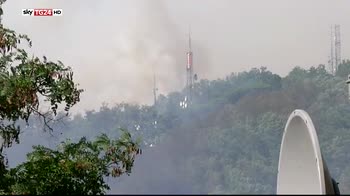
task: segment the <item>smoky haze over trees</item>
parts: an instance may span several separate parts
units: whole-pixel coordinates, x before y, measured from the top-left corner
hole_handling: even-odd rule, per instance
[[[327,0],[290,1],[268,0],[261,1],[255,0],[175,0],[124,0],[110,1],[78,0],[74,1],[60,0],[11,0],[3,6],[12,12],[5,12],[4,24],[17,31],[29,34],[37,46],[33,51],[40,56],[44,54],[54,59],[59,59],[73,67],[77,81],[85,91],[80,102],[73,108],[74,112],[90,109],[98,109],[102,102],[114,103],[123,101],[149,104],[153,102],[152,91],[152,66],[156,65],[159,88],[159,92],[166,94],[182,88],[185,84],[185,71],[188,27],[191,24],[194,56],[194,70],[201,79],[215,79],[224,77],[231,72],[237,72],[259,66],[266,66],[270,70],[284,76],[295,66],[309,66],[327,62],[330,49],[330,24],[340,24],[343,35],[350,34],[348,6],[350,8],[350,2],[346,0],[331,1]],[[40,18],[24,17],[20,13],[23,8],[34,7],[54,7],[63,9],[63,17]],[[348,44],[342,44],[343,56],[349,53],[350,49]],[[349,43],[347,36],[342,36],[343,43]]]
[[[344,61],[335,77],[328,74],[324,66],[311,66],[327,62],[329,49],[329,25],[335,23],[341,24],[343,34],[349,34],[348,13],[349,1],[338,1],[331,4],[325,0],[301,2],[288,1],[282,3],[276,0],[254,1],[165,0],[129,1],[76,1],[12,0],[3,6],[12,12],[5,12],[4,23],[18,31],[29,34],[37,45],[32,51],[37,54],[45,53],[51,57],[61,59],[72,67],[78,82],[85,91],[79,104],[74,109],[85,114],[72,115],[72,119],[65,118],[52,125],[54,133],[42,132],[43,122],[34,117],[29,118],[29,126],[19,122],[24,131],[19,135],[21,143],[5,150],[11,169],[26,161],[25,155],[33,150],[30,146],[40,144],[55,149],[58,144],[68,138],[76,143],[85,136],[89,141],[104,132],[110,139],[120,136],[119,128],[128,129],[133,137],[142,137],[143,154],[137,158],[131,175],[114,179],[105,177],[111,188],[110,193],[270,193],[275,193],[277,172],[278,156],[283,129],[290,113],[295,109],[304,109],[310,114],[318,132],[322,151],[332,176],[339,181],[341,193],[350,193],[350,170],[349,163],[350,134],[350,108],[345,81],[350,71],[350,61]],[[184,111],[178,104],[184,97],[185,71],[188,23],[192,25],[195,71],[201,79],[195,83],[193,105]],[[50,7],[63,9],[63,17],[37,19],[20,16],[21,8]],[[157,79],[161,94],[156,107],[143,104],[152,100],[153,66],[157,69]],[[343,55],[348,59],[349,44],[343,44]],[[347,38],[343,36],[343,42],[348,43]],[[58,118],[65,115],[58,112]]]
[[[111,137],[118,136],[117,127],[126,127],[134,137],[141,136],[143,142],[142,147],[145,152],[135,160],[135,165],[130,176],[124,176],[117,180],[107,179],[111,189],[111,193],[204,193],[219,193],[274,194],[276,189],[277,168],[280,144],[284,127],[288,117],[294,109],[299,108],[306,110],[312,118],[318,132],[321,148],[332,176],[340,182],[339,186],[342,193],[350,193],[349,182],[350,182],[349,153],[350,106],[345,82],[347,75],[350,71],[350,61],[344,61],[336,76],[329,75],[323,64],[309,69],[295,67],[287,76],[282,77],[269,71],[265,67],[255,68],[247,72],[233,73],[224,78],[216,80],[200,80],[194,87],[194,103],[186,110],[181,109],[179,103],[184,96],[184,92],[174,92],[166,96],[160,96],[156,114],[153,106],[145,106],[129,104],[118,104],[110,106],[102,106],[99,112],[88,111],[85,117],[78,115],[72,120],[67,120],[55,126],[55,136],[39,140],[37,134],[32,134],[33,141],[14,146],[8,154],[14,156],[29,150],[28,145],[40,142],[46,145],[54,145],[65,138],[77,140],[82,136],[93,138],[102,132]],[[33,119],[32,125],[37,127],[41,124]]]

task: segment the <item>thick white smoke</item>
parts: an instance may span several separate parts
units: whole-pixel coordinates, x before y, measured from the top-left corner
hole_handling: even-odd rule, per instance
[[[92,1],[75,1],[71,3],[56,1],[17,0],[15,5],[11,0],[5,4],[5,23],[16,31],[28,34],[33,40],[35,54],[40,56],[45,54],[51,59],[60,59],[67,65],[72,66],[75,73],[76,80],[85,91],[82,96],[81,102],[73,109],[77,110],[98,108],[102,102],[113,103],[125,101],[152,104],[153,72],[155,70],[159,92],[165,94],[171,91],[180,90],[184,85],[187,43],[187,32],[180,32],[168,14],[167,9],[162,0],[132,1],[106,1],[102,2]],[[22,17],[20,10],[24,8],[42,8],[45,7],[63,9],[63,16],[54,18],[44,18]],[[15,11],[10,13],[9,9]]]
[[[4,7],[5,14],[4,21],[5,25],[19,32],[28,34],[33,40],[35,54],[40,56],[44,54],[51,59],[60,59],[67,65],[71,65],[75,72],[76,79],[86,91],[82,96],[81,101],[73,110],[98,108],[102,102],[114,103],[122,101],[144,103],[152,103],[153,67],[156,68],[159,92],[164,93],[182,88],[185,80],[185,72],[188,24],[191,24],[193,36],[194,68],[200,78],[213,79],[224,76],[233,71],[237,72],[250,69],[252,67],[266,66],[274,72],[285,75],[295,66],[309,67],[328,62],[329,46],[329,28],[331,24],[340,24],[342,31],[342,44],[343,58],[348,58],[349,44],[347,35],[350,31],[348,19],[350,2],[346,0],[331,1],[325,0],[291,1],[269,0],[234,0],[108,0],[103,1],[89,0],[8,0]],[[24,17],[20,14],[23,8],[44,8],[63,8],[63,16],[46,18]]]

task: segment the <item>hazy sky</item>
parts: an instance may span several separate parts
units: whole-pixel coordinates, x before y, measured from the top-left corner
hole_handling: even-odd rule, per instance
[[[52,60],[60,60],[73,68],[77,82],[85,89],[81,102],[74,109],[75,111],[85,109],[96,109],[104,102],[113,103],[122,101],[148,103],[152,103],[153,68],[156,69],[159,90],[162,94],[184,87],[188,27],[190,23],[192,33],[195,71],[200,78],[215,79],[231,73],[249,69],[255,67],[265,66],[274,72],[284,76],[295,66],[307,67],[327,63],[330,49],[330,24],[341,24],[342,58],[350,58],[350,0],[344,0],[102,0],[8,0],[4,6],[4,21],[5,25],[21,33],[29,34],[33,41],[33,52],[40,56],[44,54]],[[21,16],[22,8],[45,8],[63,8],[63,16],[43,18]]]

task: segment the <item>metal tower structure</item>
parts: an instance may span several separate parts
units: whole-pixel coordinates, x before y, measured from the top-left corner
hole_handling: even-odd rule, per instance
[[[334,63],[335,65],[334,58],[334,37],[333,24],[331,27],[331,47],[329,63],[329,69],[330,73],[334,75],[335,73],[335,68]]]
[[[340,29],[340,25],[332,25],[331,28],[331,50],[329,62],[329,70],[334,76],[338,68],[339,64],[341,64],[341,48]]]
[[[154,106],[156,106],[157,102],[157,92],[158,90],[156,80],[156,75],[154,65],[153,68],[153,90],[154,102]]]
[[[158,89],[157,86],[156,74],[155,70],[155,65],[153,65],[153,89],[154,103],[153,107],[154,109],[153,116],[153,120],[154,120],[152,124],[153,124],[154,128],[157,128],[158,111],[157,94]]]
[[[341,46],[340,29],[340,25],[335,25],[334,29],[335,31],[335,40],[334,38],[335,42],[334,44],[335,46],[335,59],[336,71],[339,65],[340,63],[341,65]]]
[[[187,99],[190,103],[192,101],[192,97],[193,81],[193,55],[191,43],[191,30],[189,29],[188,41],[189,49],[187,53],[187,58],[186,75],[186,85],[187,95]]]

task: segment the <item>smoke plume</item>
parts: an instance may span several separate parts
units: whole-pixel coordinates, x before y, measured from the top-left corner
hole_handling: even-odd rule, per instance
[[[46,7],[63,9],[63,17],[45,18],[21,17],[21,8],[9,2],[5,10],[8,26],[13,27],[19,32],[28,34],[33,40],[34,45],[33,50],[34,54],[41,56],[45,54],[50,58],[56,60],[61,60],[67,65],[71,66],[75,72],[76,80],[85,91],[82,96],[81,101],[74,109],[97,109],[103,102],[112,103],[125,101],[146,104],[152,103],[153,73],[156,74],[158,93],[166,94],[171,91],[180,90],[184,87],[188,31],[180,31],[169,16],[167,8],[162,0],[139,1],[111,1],[105,2],[89,1],[79,4],[75,1],[70,4],[57,1],[31,1],[17,0],[17,3],[25,8],[39,8]],[[16,25],[7,18],[15,14],[20,20]],[[201,51],[203,55],[206,51],[194,42],[193,44],[196,51]],[[30,29],[18,25],[18,23],[31,27]],[[17,10],[17,12],[9,13],[9,10]]]

